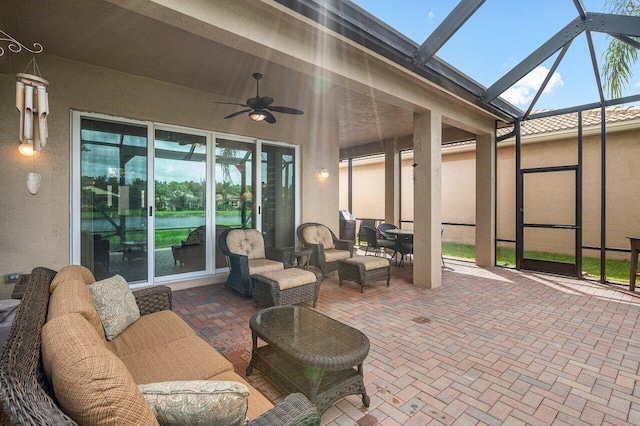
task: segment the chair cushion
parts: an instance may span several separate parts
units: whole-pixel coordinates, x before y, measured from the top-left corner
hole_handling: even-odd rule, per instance
[[[249,420],[252,420],[269,410],[275,406],[264,395],[253,387],[244,379],[239,375],[233,371],[227,371],[214,376],[211,380],[235,381],[243,384],[247,387],[250,393],[248,399],[248,408],[246,416]]]
[[[257,259],[249,260],[249,274],[252,275],[256,274],[260,274],[271,271],[277,271],[285,269],[281,261],[276,261],[268,259],[263,258],[261,259]]]
[[[169,310],[163,310],[142,316],[111,341],[106,343],[107,348],[119,356],[124,356],[149,348],[158,347],[179,339],[196,334],[194,330],[174,312]]]
[[[302,232],[302,236],[305,241],[309,243],[316,244],[322,244],[326,250],[335,248],[332,235],[330,230],[326,227],[322,225],[310,225],[303,228]]]
[[[204,340],[195,334],[165,344],[147,348],[137,352],[119,357],[128,369],[134,381],[138,384],[166,381],[197,380],[210,379],[221,372],[233,370],[233,365],[222,355],[215,350]]]
[[[343,260],[343,262],[354,264],[362,264],[366,271],[389,267],[390,265],[388,259],[380,257],[368,256],[361,256]]]
[[[266,258],[265,252],[264,241],[262,234],[258,231],[254,229],[234,229],[227,234],[226,242],[230,252],[236,254],[245,255],[250,259]]]
[[[92,295],[98,313],[105,331],[106,338],[110,341],[141,317],[140,312],[133,294],[124,278],[119,275],[118,275],[87,285]]]
[[[53,385],[55,394],[62,409],[76,422],[80,425],[158,425],[157,420],[126,367],[115,355],[105,348],[103,340],[97,336],[92,327],[81,314],[72,313],[57,317],[45,324],[42,330],[42,356],[45,373]]]
[[[343,250],[333,249],[331,250],[325,250],[325,261],[328,262],[333,262],[344,259],[348,259],[351,258],[351,252],[347,250]]]
[[[278,271],[265,272],[259,275],[273,281],[278,283],[280,290],[283,290],[296,287],[303,285],[314,283],[316,282],[316,275],[312,272],[296,268],[291,268]]]
[[[98,336],[104,341],[105,337],[105,333],[102,323],[95,306],[93,298],[90,291],[85,283],[83,279],[77,279],[78,275],[76,277],[65,280],[60,280],[57,284],[53,293],[50,298],[47,315],[47,322],[59,317],[71,313],[77,313],[82,315],[92,326]]]
[[[247,409],[248,388],[239,382],[208,380],[195,380],[193,381],[170,381],[139,385],[140,390],[162,426],[203,425],[222,425],[239,426],[245,423]]]
[[[54,292],[57,285],[61,282],[73,279],[82,280],[85,284],[89,284],[95,282],[95,278],[89,269],[83,266],[79,265],[69,265],[62,268],[56,275],[52,281],[50,285],[50,293]]]

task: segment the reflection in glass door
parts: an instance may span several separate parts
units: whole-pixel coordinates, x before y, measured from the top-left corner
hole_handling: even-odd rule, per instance
[[[146,198],[147,178],[147,127],[82,117],[80,124],[80,137],[81,141],[80,158],[81,188],[80,249],[81,264],[89,268],[98,280],[118,273],[131,283],[148,281],[147,252],[147,209],[148,203]]]
[[[166,130],[156,130],[154,148],[155,215],[154,244],[155,277],[206,270],[207,251],[206,212],[207,175],[206,170],[206,136]]]
[[[216,142],[216,156],[215,175],[216,189],[215,202],[216,242],[218,237],[226,228],[256,228],[256,214],[254,193],[255,183],[254,161],[255,153],[255,144],[240,141],[218,138]],[[220,249],[216,247],[216,268],[227,267],[226,260]]]
[[[280,146],[276,145],[262,144],[261,163],[262,208],[261,225],[262,232],[273,247],[280,248],[293,246],[295,241],[295,149],[291,147]]]

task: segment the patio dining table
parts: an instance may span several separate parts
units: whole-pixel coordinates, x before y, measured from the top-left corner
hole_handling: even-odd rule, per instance
[[[393,257],[398,265],[397,253],[400,253],[401,257],[399,265],[403,266],[404,255],[408,253],[403,245],[407,242],[406,241],[413,237],[414,233],[413,229],[394,229],[386,230],[385,233],[395,236],[395,245]]]

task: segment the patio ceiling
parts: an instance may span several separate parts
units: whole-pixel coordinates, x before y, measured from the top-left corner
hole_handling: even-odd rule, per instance
[[[29,47],[36,41],[44,45],[44,53],[211,93],[211,101],[242,102],[255,95],[255,83],[250,74],[257,71],[265,74],[260,86],[260,92],[274,97],[277,104],[303,109],[307,116],[315,114],[313,94],[301,96],[296,88],[309,86],[310,76],[266,59],[271,56],[268,52],[259,57],[197,35],[103,0],[5,0],[0,3],[0,28]],[[340,148],[345,149],[395,136],[406,136],[412,133],[412,112],[355,91],[332,87],[331,92],[337,103],[340,134]],[[0,60],[0,73],[21,73],[30,58],[28,54],[12,54],[8,51]],[[227,105],[220,105],[217,111],[221,117],[241,109]],[[46,68],[42,76],[46,78]]]

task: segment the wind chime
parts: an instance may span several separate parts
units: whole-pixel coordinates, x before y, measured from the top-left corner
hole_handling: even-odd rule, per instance
[[[50,83],[42,77],[36,59],[36,54],[42,53],[43,47],[38,43],[33,44],[34,49],[29,49],[0,29],[0,41],[9,41],[8,49],[15,54],[25,50],[32,53],[33,57],[24,72],[16,74],[16,106],[20,114],[20,144],[18,148],[20,153],[26,156],[33,156],[33,171],[27,175],[27,187],[30,193],[35,195],[39,192],[41,183],[41,175],[35,171],[35,154],[47,145],[48,137],[47,119],[49,112],[49,103],[47,89]],[[4,49],[0,46],[0,57],[5,53]],[[26,72],[32,67],[32,75]]]

